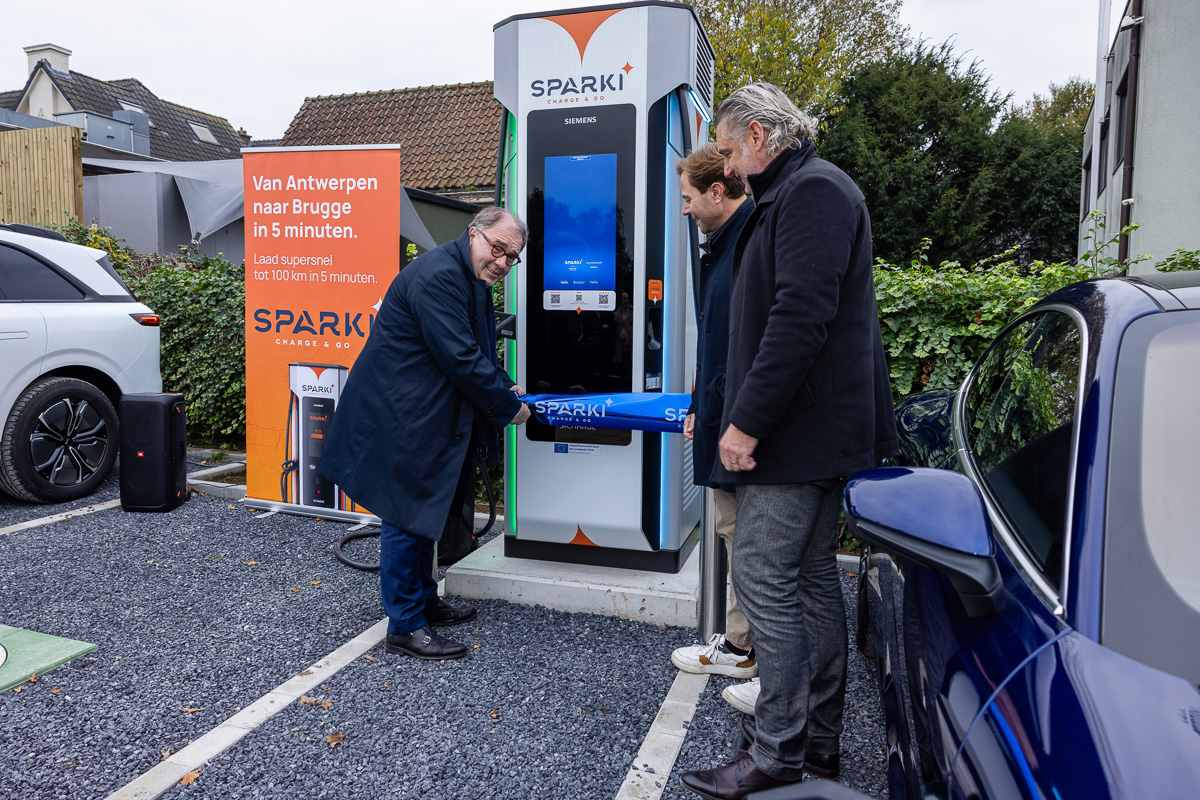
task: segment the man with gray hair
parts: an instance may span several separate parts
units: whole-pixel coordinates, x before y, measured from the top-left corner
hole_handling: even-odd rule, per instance
[[[488,208],[478,213],[463,235],[424,254],[402,269],[389,287],[362,351],[355,361],[336,410],[320,464],[321,472],[356,502],[381,518],[381,596],[389,622],[385,651],[436,660],[463,657],[468,648],[435,633],[433,627],[456,625],[475,617],[475,609],[450,605],[439,598],[433,573],[435,543],[441,538],[460,486],[474,487],[474,453],[478,447],[486,461],[495,463],[499,454],[498,427],[525,422],[531,412],[518,396],[525,393],[498,364],[491,287],[518,263],[528,235],[525,224],[500,208]]]
[[[760,683],[729,687],[725,697],[755,716],[751,749],[723,767],[684,773],[682,783],[702,796],[727,800],[802,779],[805,771],[823,778],[837,776],[846,676],[847,628],[836,557],[840,478],[871,466],[897,450],[893,408],[873,286],[870,222],[862,193],[841,170],[814,155],[815,124],[774,85],[758,82],[735,91],[716,110],[717,142],[727,173],[745,177],[757,204],[739,240],[733,276],[725,402],[713,481],[736,484],[738,507],[733,582],[755,642]]]

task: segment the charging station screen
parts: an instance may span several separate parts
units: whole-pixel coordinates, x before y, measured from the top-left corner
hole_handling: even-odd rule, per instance
[[[544,171],[544,239],[543,306],[547,310],[570,309],[610,311],[616,309],[617,171],[617,153],[550,156],[545,158]]]

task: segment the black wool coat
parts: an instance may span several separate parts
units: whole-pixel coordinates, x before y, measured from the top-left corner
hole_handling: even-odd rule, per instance
[[[738,241],[731,298],[730,337],[722,433],[730,424],[760,440],[753,455],[757,463],[755,470],[728,473],[718,459],[711,478],[718,483],[783,484],[817,482],[847,475],[872,466],[898,449],[888,370],[882,343],[873,281],[870,221],[863,194],[843,171],[815,156],[812,142],[782,152],[761,172],[747,177],[757,204]]]
[[[708,250],[700,257],[700,272],[697,289],[697,310],[698,336],[695,380],[688,414],[695,414],[693,446],[693,475],[695,484],[733,491],[734,483],[715,484],[709,479],[716,461],[721,419],[725,400],[726,365],[729,341],[729,306],[735,248],[740,234],[754,207],[753,201],[747,198],[721,226],[709,236],[705,246]]]
[[[467,449],[477,410],[483,423],[483,442],[498,454],[497,428],[509,423],[520,411],[521,402],[510,390],[514,382],[498,363],[491,291],[470,269],[468,232],[434,249],[412,262],[392,281],[366,343],[351,370],[337,407],[321,461],[321,470],[355,501],[382,519],[413,534],[437,540],[443,532]]]

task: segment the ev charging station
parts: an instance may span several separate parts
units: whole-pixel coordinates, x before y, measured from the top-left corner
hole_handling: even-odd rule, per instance
[[[514,16],[495,25],[495,96],[504,108],[497,179],[497,200],[529,224],[530,234],[522,265],[506,280],[506,308],[516,315],[516,339],[506,344],[507,368],[528,392],[589,395],[636,392],[690,393],[696,343],[693,270],[698,261],[698,232],[682,212],[675,161],[689,152],[711,120],[714,51],[691,5],[654,0]],[[701,492],[692,482],[692,442],[679,435],[623,430],[548,426],[533,420],[506,430],[506,556],[677,573],[695,544]]]
[[[281,477],[281,500],[310,507],[354,511],[353,503],[327,478],[320,473],[319,466],[325,438],[349,371],[346,366],[329,364],[295,362],[288,365],[290,393],[283,473]]]

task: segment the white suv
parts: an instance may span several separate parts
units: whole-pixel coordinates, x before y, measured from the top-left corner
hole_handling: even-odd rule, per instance
[[[122,393],[161,392],[158,316],[132,296],[102,251],[69,243],[59,233],[11,223],[0,228],[0,489],[17,499],[49,503],[62,502],[88,495],[109,475],[120,444],[117,409]]]

